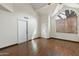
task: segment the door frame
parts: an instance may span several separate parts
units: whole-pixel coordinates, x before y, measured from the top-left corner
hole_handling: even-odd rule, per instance
[[[17,22],[17,44],[19,44],[19,21],[27,22],[26,23],[26,30],[27,28],[26,33],[26,38],[27,40],[25,41],[28,41],[28,21],[22,19],[18,19]]]

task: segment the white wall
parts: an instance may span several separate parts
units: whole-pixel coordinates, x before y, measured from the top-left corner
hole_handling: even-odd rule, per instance
[[[12,8],[13,12],[9,12],[5,10],[3,11],[4,10],[0,10],[0,48],[11,45],[17,43],[17,37],[18,39],[17,34],[18,34],[17,31],[17,26],[18,28],[17,24],[18,22],[17,21],[21,19],[24,20],[25,20],[24,17],[29,17],[29,19],[27,19],[28,23],[28,39],[32,39],[39,36],[39,33],[37,32],[38,30],[38,23],[37,25],[38,19],[38,15],[37,14],[32,8],[29,4],[14,4],[13,6],[13,10]]]
[[[49,36],[48,31],[48,15],[41,15],[40,19],[41,17],[41,37],[48,38],[48,34]]]
[[[11,13],[4,11],[0,10],[0,48],[10,45],[15,44],[17,41],[17,23],[15,15]]]
[[[37,28],[38,37],[41,37],[41,18],[39,14],[38,13],[39,18],[38,16],[37,25],[38,25]]]
[[[57,5],[55,4],[51,4],[50,6],[48,5],[44,7],[39,9],[40,10],[36,10],[39,12],[40,16],[40,20],[39,24],[40,24],[41,29],[40,33],[41,31],[41,37],[43,37],[48,38],[50,35],[49,31],[50,33],[50,22],[49,15],[52,14],[50,13],[54,11]]]

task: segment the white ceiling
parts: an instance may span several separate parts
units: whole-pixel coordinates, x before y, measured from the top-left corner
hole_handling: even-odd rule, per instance
[[[79,8],[79,4],[77,3],[69,3],[71,4],[65,3],[61,4],[55,3],[51,3],[49,6],[48,3],[30,3],[30,4],[35,10],[37,12],[41,14],[44,14],[45,15],[49,13],[54,12],[54,11],[57,7],[55,6],[59,5],[63,5],[75,8]],[[4,5],[0,4],[0,5],[0,9],[4,10],[5,9],[9,11],[11,8],[8,8],[9,7],[12,7],[11,4],[7,4],[7,6],[8,6],[7,8],[5,3]],[[27,4],[26,2],[25,5]],[[58,8],[60,8],[59,6]],[[57,8],[57,10],[58,10],[58,9]]]
[[[0,10],[8,11],[9,12],[13,12],[13,3],[0,3]]]
[[[63,3],[63,5],[65,5],[69,7],[75,8],[79,8],[79,3]]]
[[[49,6],[48,3],[31,3],[31,5],[36,12],[42,15],[46,15],[55,9],[56,5],[57,4],[51,3]]]
[[[71,7],[75,8],[79,8],[79,4],[77,3],[68,3],[70,4],[66,3],[59,4],[57,3],[51,3],[49,6],[48,3],[31,3],[32,6],[37,12],[41,14],[45,14],[45,15],[51,12],[55,12],[54,11],[57,7],[56,6],[58,5]],[[58,7],[59,10],[61,7]]]
[[[46,6],[47,5],[49,4],[47,3],[31,3],[32,7],[36,10],[37,10],[41,8]]]

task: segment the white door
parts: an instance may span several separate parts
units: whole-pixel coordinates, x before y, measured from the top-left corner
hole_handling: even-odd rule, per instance
[[[25,21],[18,21],[18,43],[22,43],[26,41],[27,41],[27,33],[26,35],[27,29],[27,22]]]

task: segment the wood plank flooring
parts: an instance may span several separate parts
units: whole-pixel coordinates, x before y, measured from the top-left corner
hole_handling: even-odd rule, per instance
[[[60,40],[54,39],[47,39],[39,38],[41,39],[37,39],[30,41],[28,41],[28,42],[17,45],[7,48],[0,50],[0,55],[7,56],[79,56],[79,43],[72,42]]]

